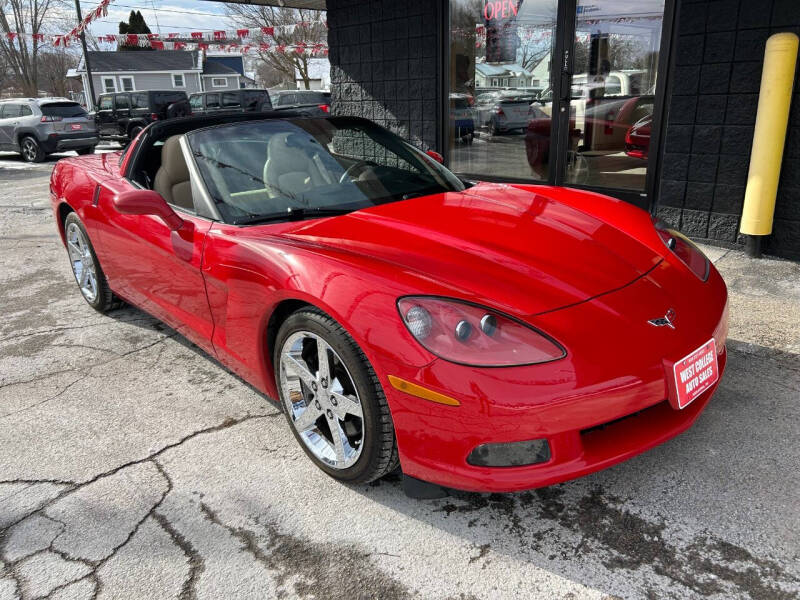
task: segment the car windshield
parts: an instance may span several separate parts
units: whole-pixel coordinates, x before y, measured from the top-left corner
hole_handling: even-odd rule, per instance
[[[397,136],[374,124],[360,119],[341,117],[326,119],[297,119],[239,122],[191,132],[186,136],[202,178],[225,221],[236,224],[253,223],[335,212],[347,212],[431,193],[463,190],[465,186],[458,178],[438,163]]]
[[[54,103],[42,104],[40,107],[42,114],[46,116],[67,118],[82,117],[86,116],[88,114],[85,109],[75,102],[60,102]]]

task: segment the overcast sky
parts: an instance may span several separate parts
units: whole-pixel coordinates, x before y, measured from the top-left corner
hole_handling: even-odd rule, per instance
[[[108,15],[93,22],[89,30],[95,35],[118,34],[118,23],[122,20],[127,20],[131,10],[140,10],[151,32],[166,34],[172,32],[204,31],[236,28],[226,16],[223,3],[201,0],[120,0],[112,2],[108,9]],[[99,0],[81,0],[81,8],[84,14],[97,7]]]

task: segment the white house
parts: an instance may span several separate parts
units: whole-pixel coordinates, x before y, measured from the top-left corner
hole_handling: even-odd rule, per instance
[[[496,89],[533,87],[539,84],[531,73],[518,64],[503,64],[499,65],[480,62],[475,65],[475,88],[481,88]]]
[[[310,89],[315,90],[330,90],[331,85],[330,72],[330,61],[326,58],[310,58],[308,61],[308,74],[310,81]],[[295,79],[298,89],[304,89],[305,87],[303,80],[300,76],[299,70],[295,67]]]
[[[204,59],[201,51],[165,50],[155,51],[114,51],[106,52],[92,51],[88,52],[95,92],[97,94],[126,91],[167,90],[171,89],[182,90],[188,94],[208,90],[225,90],[238,89],[250,82],[241,73],[220,61],[210,58]],[[80,76],[87,98],[89,95],[88,78],[83,59],[75,72]]]

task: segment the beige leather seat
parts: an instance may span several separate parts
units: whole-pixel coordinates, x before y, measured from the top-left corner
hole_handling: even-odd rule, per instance
[[[301,148],[291,144],[291,136],[298,135],[294,133],[275,134],[270,140],[267,151],[267,159],[264,167],[263,176],[266,189],[274,197],[280,195],[292,198],[300,196],[305,192],[325,182],[311,156]]]
[[[167,139],[162,150],[161,164],[155,176],[153,189],[161,195],[170,204],[190,210],[194,210],[191,189],[189,171],[180,146],[180,135],[176,135]]]

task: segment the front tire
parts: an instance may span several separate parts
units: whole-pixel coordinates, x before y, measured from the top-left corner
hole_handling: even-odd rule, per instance
[[[362,484],[378,479],[397,468],[399,462],[393,425],[388,405],[380,383],[364,353],[348,333],[331,317],[316,308],[300,309],[288,317],[278,331],[273,360],[276,382],[284,412],[295,437],[311,460],[322,470],[335,479],[352,484]]]
[[[25,161],[31,163],[38,163],[43,161],[46,155],[38,141],[33,136],[24,136],[20,142],[20,153]]]
[[[81,294],[89,305],[101,313],[120,307],[123,303],[113,293],[109,287],[83,224],[75,213],[71,212],[67,215],[64,225],[64,230],[70,264]]]
[[[87,155],[94,154],[95,150],[95,146],[91,146],[89,147],[81,148],[76,150],[77,154],[80,155]]]

